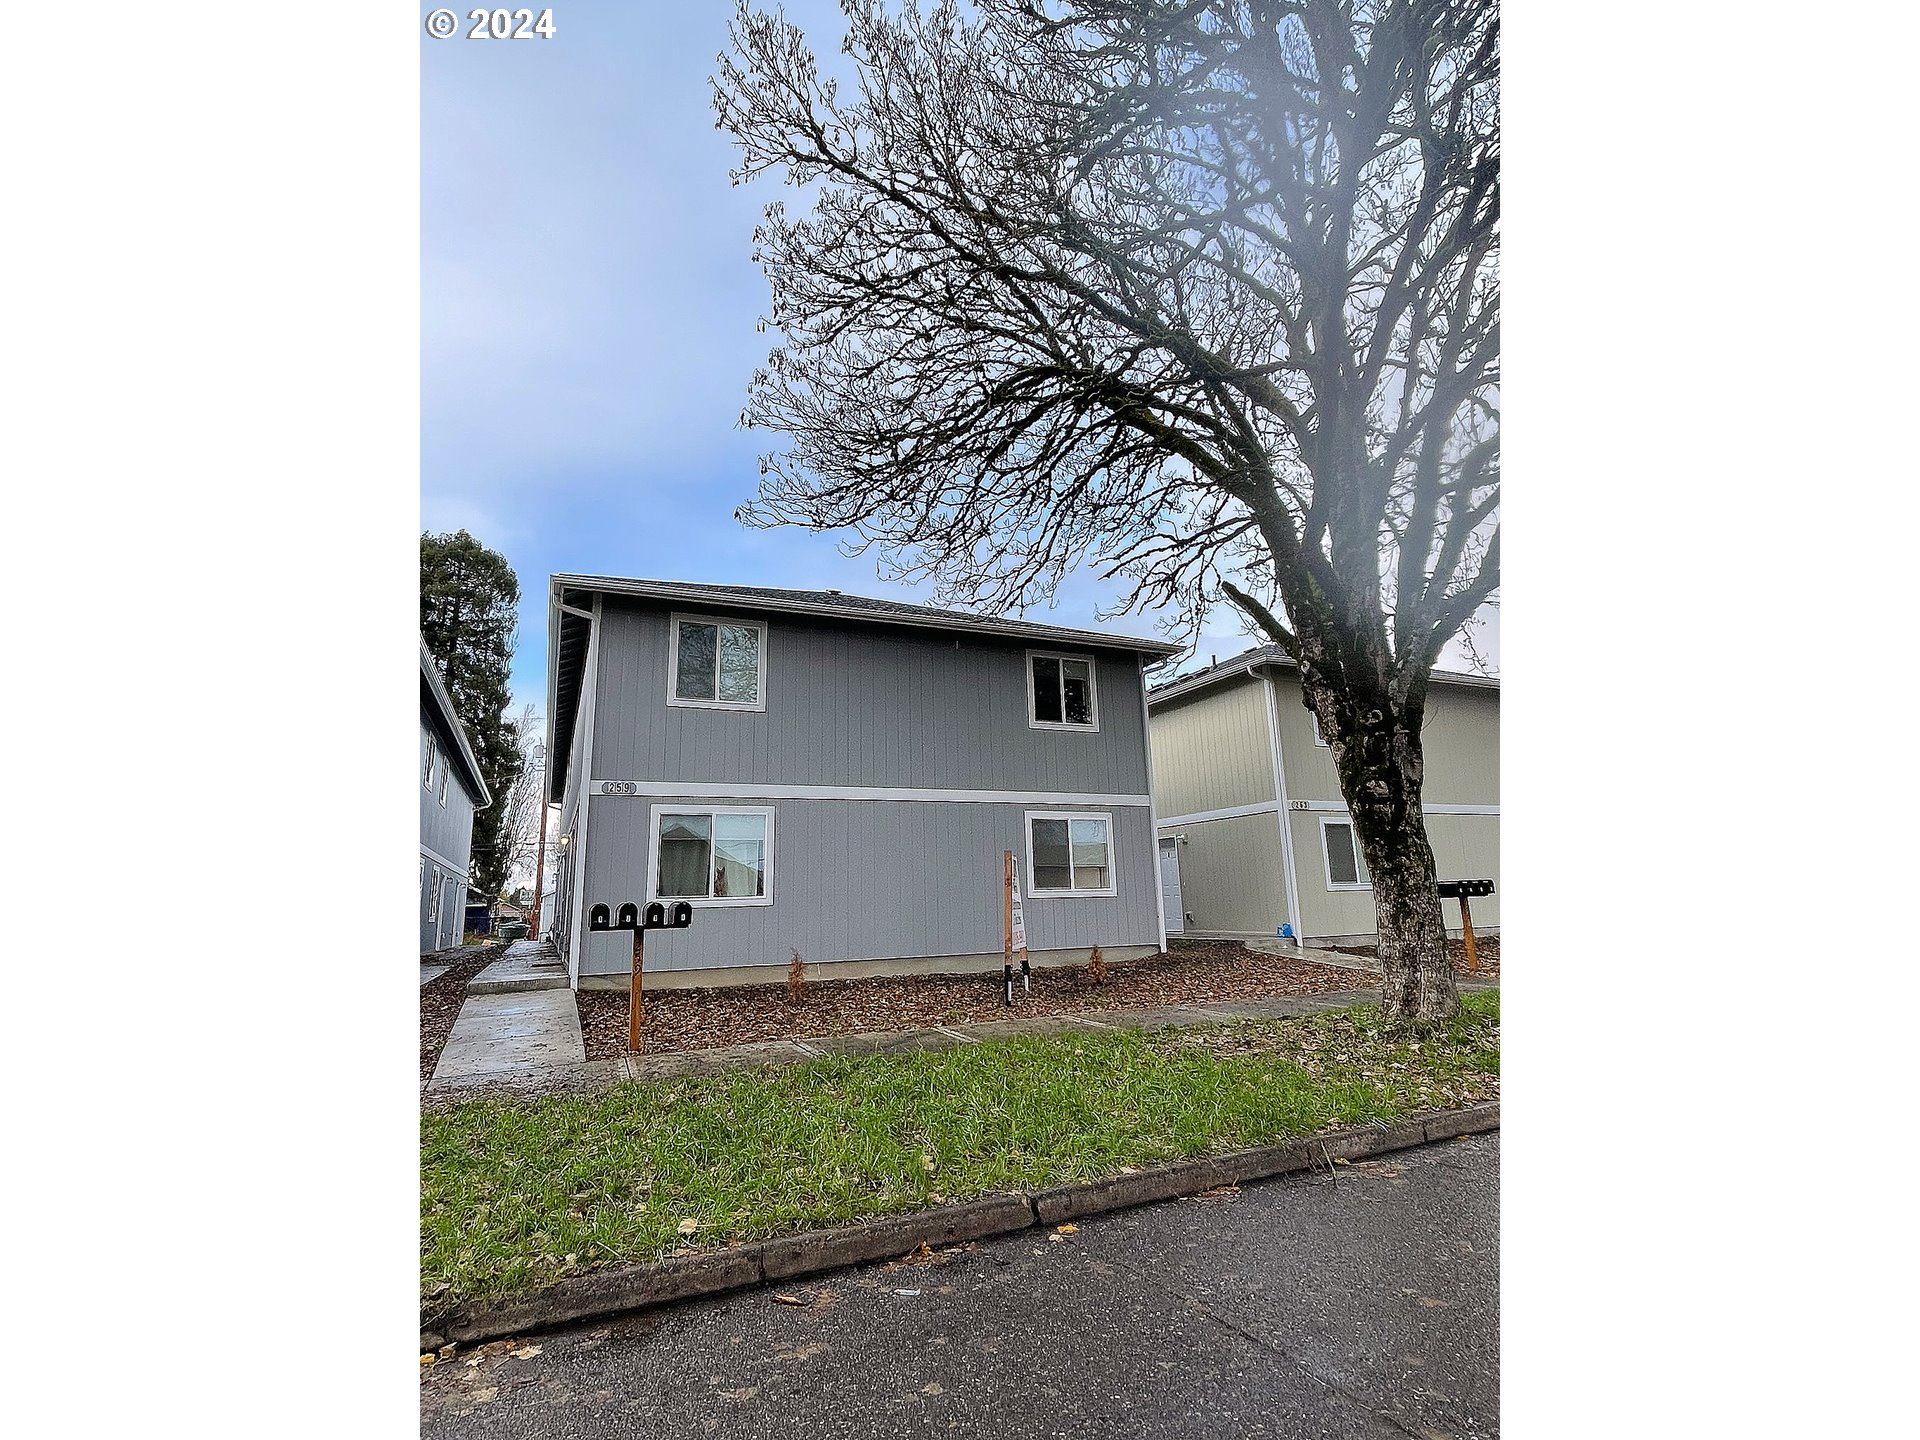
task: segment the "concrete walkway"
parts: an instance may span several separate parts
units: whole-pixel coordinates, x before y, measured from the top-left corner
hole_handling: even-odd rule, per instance
[[[446,973],[452,967],[442,964],[430,964],[423,962],[420,967],[420,984],[423,988]]]
[[[480,1087],[584,1067],[586,1058],[576,1005],[565,972],[549,944],[519,940],[468,984],[468,993],[427,1087],[429,1094]]]
[[[753,1066],[796,1064],[831,1054],[869,1055],[941,1050],[1021,1036],[1135,1029],[1150,1031],[1300,1016],[1378,1001],[1377,987],[1307,995],[1207,1002],[1188,1006],[1100,1010],[1063,1015],[1020,1016],[1017,1007],[1006,1019],[913,1030],[870,1032],[758,1042],[701,1050],[629,1055],[586,1062],[571,991],[469,996],[426,1093],[430,1103],[453,1103],[493,1091],[529,1096],[552,1093],[591,1093],[628,1080],[659,1080]],[[575,1059],[547,1059],[544,1051],[489,1039],[496,1021],[475,1016],[471,1054],[449,1069],[449,1061],[477,1005],[564,1001],[565,1026],[555,1019],[552,1033],[569,1032]],[[1461,992],[1495,989],[1498,981],[1459,979]]]

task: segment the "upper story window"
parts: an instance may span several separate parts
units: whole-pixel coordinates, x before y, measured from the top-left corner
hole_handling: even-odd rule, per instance
[[[1029,723],[1032,728],[1098,730],[1098,716],[1094,664],[1091,656],[1029,651],[1027,655],[1028,678]]]
[[[669,704],[743,710],[765,710],[764,671],[766,629],[763,623],[677,615],[671,621],[669,660]]]
[[[448,801],[450,774],[450,767],[444,755],[441,760],[438,802],[441,807],[445,807]]]
[[[423,782],[423,789],[432,791],[437,749],[437,743],[434,736],[429,731],[425,736],[425,752]]]

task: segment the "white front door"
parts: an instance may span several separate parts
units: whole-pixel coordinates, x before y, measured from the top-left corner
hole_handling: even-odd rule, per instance
[[[1180,886],[1178,840],[1172,836],[1159,839],[1159,854],[1161,901],[1167,934],[1184,932],[1184,913]]]

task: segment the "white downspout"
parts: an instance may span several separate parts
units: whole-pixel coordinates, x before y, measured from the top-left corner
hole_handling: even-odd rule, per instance
[[[1290,814],[1277,716],[1276,687],[1270,673],[1264,679],[1268,730],[1278,818],[1286,898],[1297,948],[1304,958],[1306,950],[1303,921],[1299,903],[1294,847],[1291,833]],[[1256,667],[1249,665],[1246,672],[1251,676],[1255,675]]]
[[[1144,653],[1137,656],[1142,708],[1143,736],[1146,752],[1153,882],[1154,906],[1158,921],[1159,949],[1164,954],[1167,950],[1167,934],[1164,911],[1164,878],[1161,873],[1158,828],[1151,743],[1151,717],[1147,694],[1146,663]],[[1182,927],[1184,933],[1184,915]]]

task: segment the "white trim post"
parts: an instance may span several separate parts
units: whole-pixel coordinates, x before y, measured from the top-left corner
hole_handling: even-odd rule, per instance
[[[1303,958],[1306,952],[1304,919],[1300,909],[1295,856],[1277,715],[1276,685],[1270,670],[1264,677],[1267,719],[1282,856],[1285,893],[1297,948]]]

